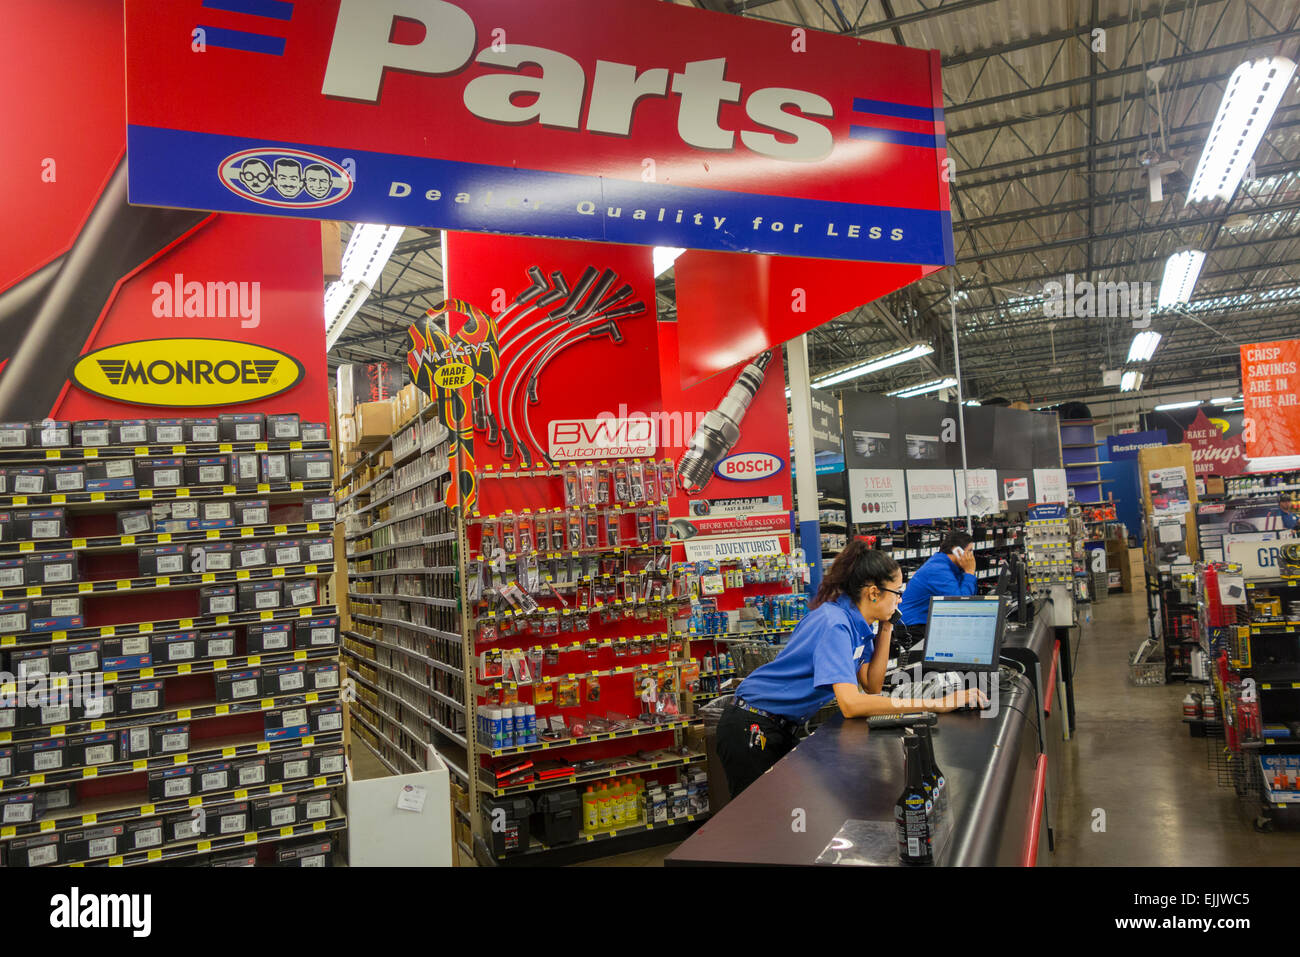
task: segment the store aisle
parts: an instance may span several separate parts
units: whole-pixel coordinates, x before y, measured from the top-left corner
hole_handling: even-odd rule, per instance
[[[1191,738],[1181,719],[1181,701],[1189,689],[1183,683],[1154,687],[1135,687],[1128,679],[1127,657],[1148,631],[1143,594],[1115,594],[1092,606],[1093,620],[1087,627],[1077,657],[1075,740],[1066,745],[1060,822],[1054,822],[1057,849],[1051,860],[1056,866],[1125,865],[1186,866],[1293,865],[1300,851],[1300,832],[1257,833],[1232,789],[1219,787],[1208,763],[1206,739]],[[1105,812],[1105,831],[1093,831],[1095,808]]]

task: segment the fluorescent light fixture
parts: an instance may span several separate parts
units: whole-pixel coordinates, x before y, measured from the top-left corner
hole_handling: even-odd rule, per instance
[[[1223,411],[1227,412],[1242,411],[1244,410],[1244,405],[1240,406],[1237,406],[1225,408]]]
[[[896,365],[929,355],[934,352],[933,346],[925,343],[916,343],[903,348],[875,356],[857,363],[854,363],[812,380],[811,385],[818,388],[825,388]]]
[[[1158,296],[1158,308],[1162,310],[1167,309],[1175,305],[1189,302],[1206,255],[1202,250],[1186,249],[1173,254],[1167,259]]]
[[[1155,406],[1153,411],[1168,411],[1196,407],[1202,404],[1200,400],[1193,400],[1189,401],[1164,404]]]
[[[968,399],[964,404],[968,407],[978,407],[982,405],[981,401],[977,399]]]
[[[1231,75],[1189,189],[1186,204],[1217,197],[1230,201],[1297,67],[1289,58],[1265,56],[1249,60],[1239,65]]]
[[[1209,400],[1212,404],[1219,405],[1228,405],[1239,400],[1235,397],[1221,397],[1219,398],[1213,398]]]
[[[353,229],[342,258],[342,271],[340,280],[327,285],[324,296],[324,319],[326,330],[327,349],[332,348],[366,299],[375,285],[403,232],[405,227],[369,224],[356,224]]]
[[[684,248],[666,247],[654,247],[652,253],[654,273],[656,277],[671,268],[676,259],[686,251]]]
[[[952,377],[947,377],[889,392],[887,395],[905,398],[917,396],[957,386],[957,380]]]
[[[1142,362],[1150,360],[1162,338],[1162,334],[1151,330],[1138,332],[1133,338],[1127,358],[1127,362]]]
[[[1120,382],[1120,388],[1121,392],[1135,391],[1141,388],[1144,375],[1141,371],[1135,370],[1128,370],[1123,373]]]

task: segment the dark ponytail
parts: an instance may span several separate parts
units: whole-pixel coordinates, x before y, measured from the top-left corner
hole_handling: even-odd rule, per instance
[[[841,594],[847,594],[855,604],[859,601],[861,591],[868,583],[884,588],[899,570],[899,565],[893,558],[883,552],[869,548],[865,541],[853,538],[839,554],[825,575],[810,607],[815,608],[825,602],[837,600]]]

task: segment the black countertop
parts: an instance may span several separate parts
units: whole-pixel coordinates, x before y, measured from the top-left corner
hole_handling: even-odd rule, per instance
[[[875,822],[878,829],[894,823],[894,805],[904,786],[901,729],[870,730],[864,720],[835,716],[698,830],[666,859],[668,865],[712,864],[813,865],[847,821]],[[1022,677],[1002,686],[996,711],[943,713],[932,732],[937,762],[949,781],[948,824],[936,842],[936,864],[954,866],[1020,863],[1031,824],[1034,773],[1038,750],[1034,694]],[[883,856],[879,862],[897,864],[896,853]],[[1033,633],[1026,630],[1021,643]]]

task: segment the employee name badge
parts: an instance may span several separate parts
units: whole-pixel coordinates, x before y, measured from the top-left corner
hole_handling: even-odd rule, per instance
[[[413,785],[404,785],[398,794],[397,803],[397,808],[418,813],[423,810],[427,797],[427,788]]]

